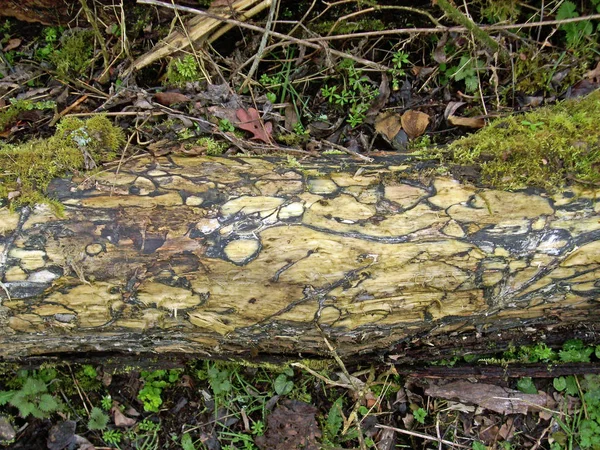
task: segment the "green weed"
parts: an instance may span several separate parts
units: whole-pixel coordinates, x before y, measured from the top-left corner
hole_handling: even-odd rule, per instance
[[[144,387],[138,392],[138,399],[143,403],[144,411],[154,412],[158,412],[163,402],[161,396],[163,389],[173,385],[179,378],[181,370],[170,369],[172,370],[157,370],[152,372],[146,371],[141,371],[141,377],[144,382]]]
[[[364,76],[361,70],[355,67],[354,61],[350,60],[345,60],[339,65],[338,70],[342,76],[343,86],[337,85],[326,85],[321,88],[321,95],[331,104],[341,110],[349,109],[349,113],[347,121],[350,126],[354,128],[363,123],[372,100],[377,96],[379,92],[377,88],[373,86],[368,78]]]
[[[48,392],[48,385],[42,379],[29,377],[25,380],[20,390],[16,391],[0,391],[0,405],[4,405],[7,403],[17,408],[21,417],[26,418],[30,415],[39,419],[47,418],[61,409],[61,404],[53,395]]]

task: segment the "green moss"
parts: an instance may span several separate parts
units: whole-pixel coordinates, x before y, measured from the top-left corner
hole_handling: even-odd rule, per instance
[[[446,162],[463,165],[475,165],[481,168],[483,181],[499,188],[514,189],[532,186],[553,190],[559,189],[568,182],[591,183],[600,182],[600,104],[600,90],[584,98],[562,102],[552,106],[540,108],[522,115],[518,115],[496,120],[479,132],[458,140],[450,145]]]
[[[205,148],[207,156],[218,156],[223,154],[228,148],[228,144],[224,142],[220,142],[215,140],[211,137],[203,137],[197,140],[197,145]]]
[[[93,48],[92,43],[93,37],[93,33],[87,29],[82,31],[75,31],[69,34],[65,34],[62,39],[61,48],[50,53],[49,58],[51,62],[55,65],[59,77],[69,77],[82,75],[91,64]]]
[[[200,69],[196,60],[193,55],[187,55],[182,58],[175,58],[170,61],[165,79],[165,85],[181,87],[187,83],[201,80]]]
[[[0,147],[0,199],[6,198],[11,191],[19,194],[10,204],[14,207],[41,202],[49,203],[56,206],[56,203],[46,197],[46,190],[51,180],[74,171],[94,168],[97,164],[114,159],[116,152],[125,142],[123,131],[114,125],[104,116],[95,116],[85,121],[71,117],[64,118],[58,126],[54,136],[43,140],[38,139],[29,141],[19,145],[5,145]]]
[[[514,69],[516,82],[514,88],[518,92],[530,95],[556,95],[561,93],[581,79],[589,68],[585,61],[581,61],[574,55],[564,54],[557,60],[556,54],[552,53],[540,53],[537,48],[530,48],[520,51],[520,57],[515,59]],[[553,83],[552,80],[556,73],[563,71],[565,68],[569,68],[566,74],[559,83]],[[505,89],[505,96],[513,94],[513,87],[511,86]]]

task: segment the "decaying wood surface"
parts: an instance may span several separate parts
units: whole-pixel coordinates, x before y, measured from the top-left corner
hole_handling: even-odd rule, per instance
[[[413,165],[398,159],[379,159],[367,165],[337,156],[330,161],[302,162],[303,167],[289,167],[284,159],[224,158],[166,156],[139,159],[91,178],[55,181],[51,190],[65,205],[64,217],[57,217],[44,205],[11,213],[5,206],[0,212],[0,356],[6,358],[74,352],[177,352],[227,356],[264,354],[327,355],[325,336],[341,356],[399,350],[399,344],[450,336],[457,342],[447,352],[459,351],[462,337],[497,336],[516,328],[597,325],[600,288],[600,207],[595,191],[577,187],[555,195],[531,191],[507,192],[470,186],[448,178],[418,178]]]

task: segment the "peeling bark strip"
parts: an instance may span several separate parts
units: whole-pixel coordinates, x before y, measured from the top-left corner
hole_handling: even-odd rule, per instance
[[[62,352],[102,351],[197,352],[230,356],[266,353],[326,354],[323,332],[342,356],[388,349],[392,345],[426,335],[433,338],[454,333],[497,330],[537,324],[598,323],[596,302],[600,295],[600,207],[594,191],[577,187],[557,195],[529,192],[505,192],[463,185],[446,177],[423,182],[409,181],[410,162],[401,166],[396,158],[358,165],[342,158],[300,169],[287,167],[279,161],[254,158],[186,158],[174,156],[133,161],[114,173],[101,173],[92,180],[58,180],[50,187],[66,206],[64,218],[56,218],[45,206],[19,213],[0,208],[0,300],[0,355],[4,358]]]

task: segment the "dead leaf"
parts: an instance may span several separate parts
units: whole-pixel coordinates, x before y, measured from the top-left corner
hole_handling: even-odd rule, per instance
[[[255,440],[256,445],[261,449],[278,450],[293,450],[297,449],[312,450],[317,450],[322,447],[317,441],[322,435],[315,417],[317,410],[314,406],[295,400],[284,400],[267,418],[267,432],[262,436],[258,436]]]
[[[438,42],[435,49],[433,53],[433,57],[435,61],[439,64],[443,64],[447,62],[447,56],[445,51],[445,47],[448,39],[448,33],[444,33]]]
[[[379,113],[379,112],[387,103],[389,99],[391,93],[389,85],[389,80],[386,74],[383,72],[381,82],[379,88],[379,92],[378,96],[374,99],[370,106],[368,111],[366,112],[366,116],[371,118]]]
[[[419,111],[411,110],[407,110],[401,117],[401,121],[402,127],[407,134],[410,139],[414,139],[422,135],[425,131],[429,123],[430,118],[427,114]]]
[[[400,115],[392,111],[386,111],[378,115],[375,120],[375,130],[380,133],[387,137],[391,142],[394,138],[402,128],[401,119]]]
[[[514,416],[507,416],[503,424],[500,428],[498,432],[499,436],[504,440],[511,440],[514,435],[516,431],[518,431],[514,425]]]
[[[251,132],[253,135],[251,139],[257,139],[269,144],[271,143],[270,135],[272,131],[272,124],[269,122],[263,123],[257,110],[253,108],[246,110],[241,108],[236,111],[236,115],[239,120],[239,122],[235,124],[238,128]]]
[[[594,83],[600,83],[600,62],[598,62],[597,66],[592,70],[587,72],[584,76]]]
[[[113,417],[114,422],[116,427],[131,427],[137,423],[136,419],[130,418],[126,416],[122,413],[118,407],[114,406],[111,410]]]
[[[450,101],[447,105],[444,112],[444,119],[447,120],[449,116],[455,115],[456,111],[461,107],[466,104],[466,102]]]
[[[450,125],[477,129],[481,128],[485,126],[485,121],[483,118],[469,117],[462,117],[450,115],[447,120]]]
[[[459,381],[441,385],[432,384],[424,390],[428,396],[448,399],[457,400],[463,403],[468,403],[478,405],[486,409],[502,414],[527,414],[528,410],[537,411],[543,407],[548,407],[551,400],[545,393],[539,394],[525,394],[519,391],[490,384],[480,383],[471,383],[467,381]]]
[[[7,44],[3,49],[4,52],[9,52],[7,51],[13,50],[17,48],[21,45],[21,39],[17,38],[13,38],[9,40]]]
[[[191,101],[191,99],[185,95],[177,92],[159,92],[154,95],[154,100],[158,103],[164,106],[169,106],[178,103],[185,103]]]

